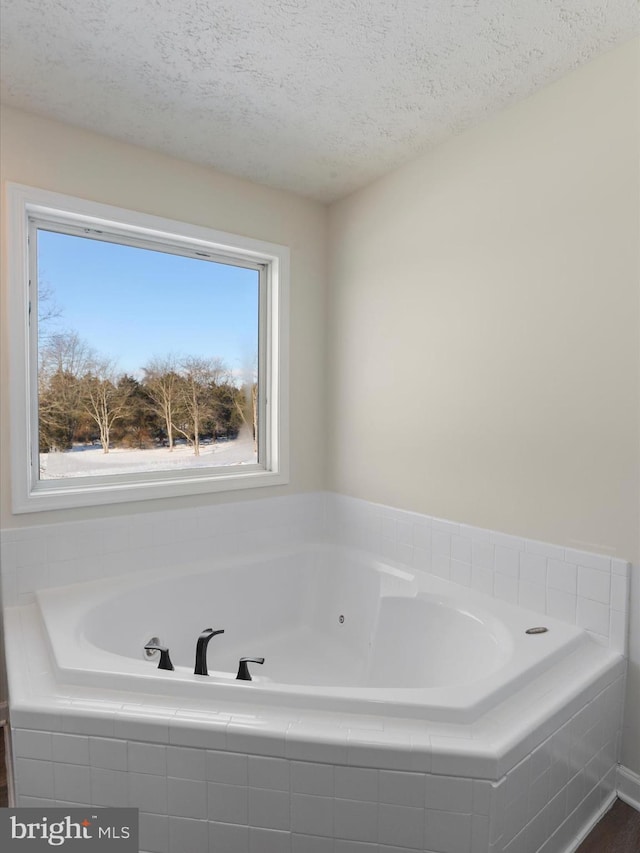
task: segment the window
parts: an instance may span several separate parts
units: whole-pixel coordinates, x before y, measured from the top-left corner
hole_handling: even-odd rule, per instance
[[[287,483],[287,359],[288,251],[285,247],[17,185],[8,185],[9,225],[13,511],[20,512],[163,497]]]

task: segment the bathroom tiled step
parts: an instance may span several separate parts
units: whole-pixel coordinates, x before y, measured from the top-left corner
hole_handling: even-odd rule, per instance
[[[576,853],[637,853],[640,848],[640,813],[620,800],[616,800],[615,804],[585,840]],[[0,729],[0,807],[7,807],[8,803],[7,776],[5,761],[5,752],[4,731]]]

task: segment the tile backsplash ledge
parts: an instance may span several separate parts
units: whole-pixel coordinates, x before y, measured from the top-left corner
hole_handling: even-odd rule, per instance
[[[298,495],[222,504],[196,508],[138,514],[131,516],[2,530],[0,541],[4,605],[29,603],[37,589],[156,569],[238,555],[286,545],[320,540],[324,537],[325,494],[318,492]]]
[[[316,492],[188,509],[140,514],[124,518],[71,522],[1,531],[2,589],[4,606],[29,603],[37,589],[205,560],[214,554],[218,558],[313,541],[328,541],[368,551],[380,559],[434,575],[586,629],[600,642],[624,652],[627,638],[630,564],[623,560],[491,531],[331,493]]]

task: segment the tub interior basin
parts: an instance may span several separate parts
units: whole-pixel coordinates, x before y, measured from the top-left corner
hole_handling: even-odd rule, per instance
[[[511,650],[508,633],[499,620],[463,611],[452,598],[417,592],[416,584],[396,579],[392,594],[384,593],[385,576],[362,565],[300,559],[275,562],[271,565],[236,566],[220,571],[164,580],[135,592],[126,591],[94,606],[83,621],[83,639],[98,648],[156,667],[158,661],[146,661],[142,647],[153,636],[169,648],[174,667],[193,673],[197,636],[206,627],[225,630],[209,642],[207,657],[209,671],[235,676],[240,656],[265,657],[265,664],[250,666],[256,679],[288,684],[328,686],[422,688],[461,684],[484,677],[503,665]]]
[[[469,683],[485,677],[499,669],[512,654],[512,645],[505,627],[496,620],[479,617],[456,607],[453,600],[448,601],[432,596],[420,596],[412,598],[390,596],[381,599],[379,617],[373,639],[369,670],[367,674],[367,686],[388,687],[441,687]]]
[[[250,561],[175,573],[153,573],[40,591],[37,598],[60,681],[172,693],[181,691],[188,697],[236,697],[250,701],[268,702],[359,712],[470,719],[588,639],[584,630],[544,617],[550,632],[537,636],[526,636],[526,628],[539,623],[540,616],[428,574],[412,573],[373,560],[365,554],[329,546],[317,546],[274,556],[260,556]],[[207,652],[208,677],[193,674],[197,637],[206,627],[225,632],[211,639]],[[157,658],[148,660],[143,647],[154,636],[169,649],[175,671],[159,671]],[[235,681],[240,657],[263,657],[264,665],[250,664],[253,682]]]

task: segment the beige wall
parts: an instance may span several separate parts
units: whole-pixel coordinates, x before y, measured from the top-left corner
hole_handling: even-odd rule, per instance
[[[324,357],[325,270],[326,250],[326,208],[321,204],[227,176],[209,169],[13,109],[3,108],[1,118],[2,181],[12,181],[286,245],[291,249],[291,337],[290,382],[291,478],[289,486],[257,489],[225,496],[197,497],[76,510],[12,516],[10,509],[8,409],[7,404],[7,328],[2,329],[3,364],[1,378],[2,408],[0,462],[2,470],[2,507],[1,528],[18,526],[200,504],[207,501],[236,500],[323,488]],[[6,272],[3,268],[2,300],[4,308]]]
[[[640,562],[639,281],[639,44],[636,40],[614,51],[333,206],[330,213],[329,406],[329,488],[358,497],[528,537],[623,557],[635,563],[633,660],[625,758],[631,768],[640,773]]]
[[[330,208],[330,314],[325,327],[326,210],[318,204],[15,110],[2,110],[2,178],[289,245],[292,253],[291,419],[292,449],[290,486],[249,493],[249,497],[329,487],[347,494],[517,534],[621,556],[635,562],[633,650],[623,762],[640,773],[640,425],[638,201],[638,41],[613,52]],[[6,331],[3,326],[1,392],[2,527],[214,502],[226,497],[194,498],[13,517],[9,505]]]

